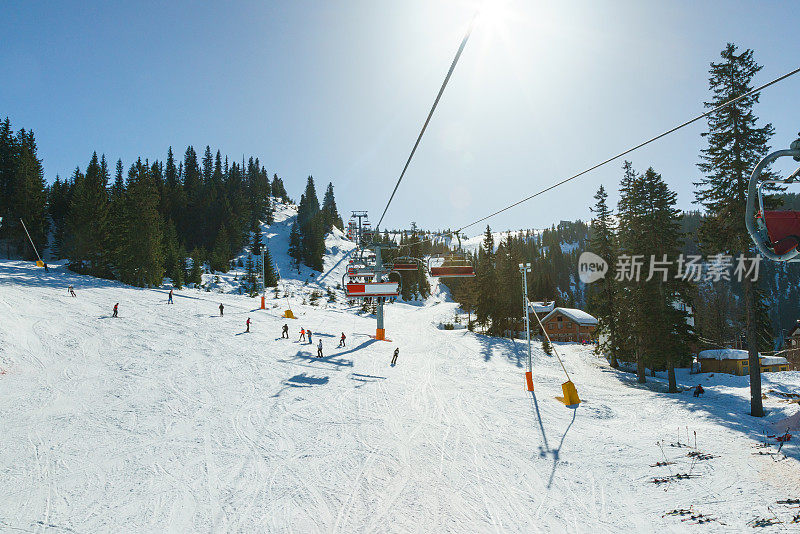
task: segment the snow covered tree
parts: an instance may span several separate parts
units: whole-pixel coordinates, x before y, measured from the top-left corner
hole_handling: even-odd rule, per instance
[[[698,167],[704,175],[696,185],[696,200],[706,208],[706,217],[700,229],[703,248],[708,253],[723,252],[735,256],[751,252],[752,246],[745,225],[746,195],[750,173],[757,163],[769,150],[768,142],[773,133],[772,124],[757,127],[758,119],[752,110],[760,99],[758,92],[740,100],[707,118],[708,130],[702,134],[708,145],[702,150]],[[721,53],[722,62],[711,63],[709,85],[713,97],[705,106],[712,109],[752,90],[751,80],[763,68],[754,61],[753,51],[749,49],[737,54],[737,47],[729,43]],[[757,329],[757,286],[746,277],[743,281],[745,318],[749,356],[751,402],[751,415],[757,417],[764,416],[761,394],[761,377]]]

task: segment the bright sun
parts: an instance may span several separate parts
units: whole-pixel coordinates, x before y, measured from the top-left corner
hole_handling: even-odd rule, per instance
[[[497,32],[504,33],[511,19],[511,12],[507,0],[483,0],[478,3],[478,14],[476,24],[493,32]]]

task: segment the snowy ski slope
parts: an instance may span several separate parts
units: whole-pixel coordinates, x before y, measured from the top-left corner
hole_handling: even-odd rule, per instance
[[[421,305],[397,303],[387,307],[387,342],[373,341],[374,319],[357,315],[342,303],[299,304],[301,292],[327,283],[316,278],[305,287],[306,273],[291,282],[298,321],[279,317],[286,301],[268,294],[268,310],[258,310],[258,300],[235,294],[186,289],[175,292],[175,305],[166,305],[167,289],[140,289],[77,275],[58,265],[47,275],[26,262],[0,261],[0,532],[725,532],[749,530],[748,520],[777,516],[787,523],[763,528],[758,532],[789,531],[793,511],[776,500],[800,497],[800,452],[795,439],[785,446],[786,460],[755,454],[762,432],[777,433],[769,424],[798,411],[773,393],[764,402],[771,415],[763,421],[748,418],[747,378],[680,374],[684,386],[702,381],[707,395],[695,400],[689,392],[667,396],[662,379],[639,387],[633,375],[613,370],[585,347],[558,345],[584,404],[572,410],[554,400],[565,378],[555,358],[534,350],[535,396],[523,391],[525,344],[436,327],[453,318],[456,305],[441,291]],[[800,373],[765,374],[764,391],[798,392]],[[326,267],[333,285],[348,244],[331,239]],[[719,520],[698,526],[664,513],[690,507]],[[686,456],[687,431],[691,444],[716,458],[694,461]],[[698,477],[657,485],[651,479],[689,471]],[[297,342],[300,326],[314,331],[314,346]],[[325,358],[316,359],[316,340],[323,339]],[[279,338],[282,324],[290,323],[290,340]],[[400,347],[398,366],[389,366],[393,348]],[[347,334],[347,348],[336,349],[340,332]],[[280,239],[278,230],[270,242],[277,257]],[[113,303],[119,302],[120,318],[110,318]],[[252,318],[251,333],[243,333],[246,317]],[[77,299],[66,294],[69,284],[76,286]],[[665,467],[650,467],[664,460],[676,462]]]

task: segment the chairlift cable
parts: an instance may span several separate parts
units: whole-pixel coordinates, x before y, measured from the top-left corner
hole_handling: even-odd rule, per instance
[[[478,12],[473,17],[462,40],[453,60],[432,106],[413,147],[383,212],[375,228],[378,229],[384,218],[399,186],[419,145],[429,123],[461,55],[471,34]]]
[[[494,212],[458,228],[454,233],[461,232],[465,229],[487,220],[524,203],[534,198],[559,187],[630,153],[689,125],[701,119],[720,111],[741,100],[760,92],[769,87],[800,72],[800,67],[791,71],[722,104],[706,112],[696,116],[653,137],[621,152],[595,165],[545,188],[525,198],[513,203]],[[400,248],[422,243],[433,240],[429,238],[417,242],[401,245]]]

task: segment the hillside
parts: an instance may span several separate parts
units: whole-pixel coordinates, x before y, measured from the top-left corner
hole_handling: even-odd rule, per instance
[[[284,244],[293,213],[286,206],[273,226],[265,229],[299,320],[280,318],[286,301],[268,292],[267,310],[258,310],[258,300],[236,294],[235,273],[223,274],[213,290],[176,290],[174,306],[166,304],[167,288],[142,289],[71,273],[58,264],[47,275],[28,263],[0,260],[0,417],[3,441],[0,452],[0,530],[55,532],[267,531],[336,532],[374,531],[481,532],[743,531],[751,519],[777,516],[787,525],[796,511],[775,502],[800,496],[800,452],[794,439],[782,449],[788,458],[754,454],[763,435],[777,433],[771,424],[798,411],[775,392],[798,392],[800,372],[764,376],[768,418],[749,418],[747,378],[678,374],[684,388],[702,382],[708,393],[696,400],[689,391],[667,396],[661,379],[640,388],[632,375],[611,369],[585,346],[558,345],[584,403],[573,410],[554,400],[565,377],[556,359],[534,348],[535,395],[522,389],[526,351],[523,343],[436,327],[454,316],[456,307],[441,290],[422,304],[396,303],[387,307],[387,342],[373,341],[375,319],[356,314],[343,303],[301,304],[305,294],[338,283],[352,245],[338,235],[329,236],[325,272],[312,277],[310,271],[291,272]],[[689,507],[718,520],[698,526],[664,513]],[[714,457],[694,461],[677,442],[694,444],[695,432],[698,450]],[[658,485],[652,479],[680,473],[700,476]],[[314,331],[314,345],[297,343],[300,327]],[[316,359],[316,340],[323,339],[325,358]],[[395,347],[401,348],[397,367],[388,365]],[[279,337],[282,324],[290,325],[290,340]],[[341,331],[347,335],[347,348],[336,349]],[[113,303],[119,302],[119,318],[110,318]],[[251,333],[243,333],[247,317],[252,319]],[[69,297],[66,286],[74,285],[78,297]],[[674,465],[650,467],[667,459]]]

